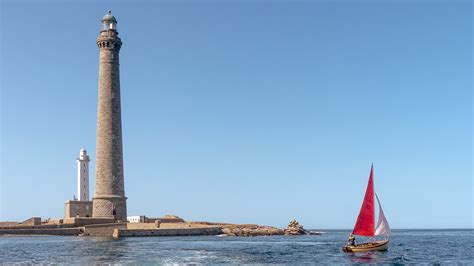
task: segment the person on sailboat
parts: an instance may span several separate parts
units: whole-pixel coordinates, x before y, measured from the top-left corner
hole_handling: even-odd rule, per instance
[[[356,241],[354,236],[351,234],[348,239],[348,245],[354,246],[356,245]]]

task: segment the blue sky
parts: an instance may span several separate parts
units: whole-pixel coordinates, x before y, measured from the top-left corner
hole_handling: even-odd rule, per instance
[[[98,52],[95,41],[100,29],[100,20],[109,8],[117,18],[119,32],[123,42],[121,53],[121,78],[125,181],[129,215],[158,216],[173,213],[187,219],[284,226],[294,217],[308,228],[352,228],[363,199],[371,162],[375,164],[375,187],[392,228],[472,228],[473,213],[472,146],[472,6],[469,1],[274,1],[176,1],[85,1],[80,3],[71,1],[1,1],[1,141],[0,220],[22,220],[32,216],[63,217],[63,202],[72,198],[76,190],[76,158],[82,146],[91,154],[91,196],[94,190],[95,140],[97,100]]]

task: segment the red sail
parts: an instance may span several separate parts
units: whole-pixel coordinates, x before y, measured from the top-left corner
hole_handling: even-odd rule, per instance
[[[374,200],[373,177],[373,164],[371,169],[368,183],[363,203],[355,226],[352,234],[356,235],[367,236],[374,236],[375,215],[374,210]]]

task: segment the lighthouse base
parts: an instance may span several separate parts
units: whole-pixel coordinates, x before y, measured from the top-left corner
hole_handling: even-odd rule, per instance
[[[93,205],[92,217],[97,218],[113,218],[118,221],[127,221],[126,201],[127,197],[121,196],[117,196],[111,195],[113,196],[100,196],[94,197],[92,201]]]

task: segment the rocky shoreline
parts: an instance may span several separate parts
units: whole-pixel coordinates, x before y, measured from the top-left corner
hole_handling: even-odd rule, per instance
[[[228,236],[242,236],[246,237],[255,236],[263,236],[286,235],[290,236],[293,235],[320,235],[322,232],[317,232],[305,230],[294,218],[289,224],[286,229],[280,229],[275,227],[269,226],[262,226],[254,224],[234,224],[222,223],[200,222],[192,222],[192,224],[200,226],[204,225],[209,226],[218,226],[222,228],[222,234]]]

